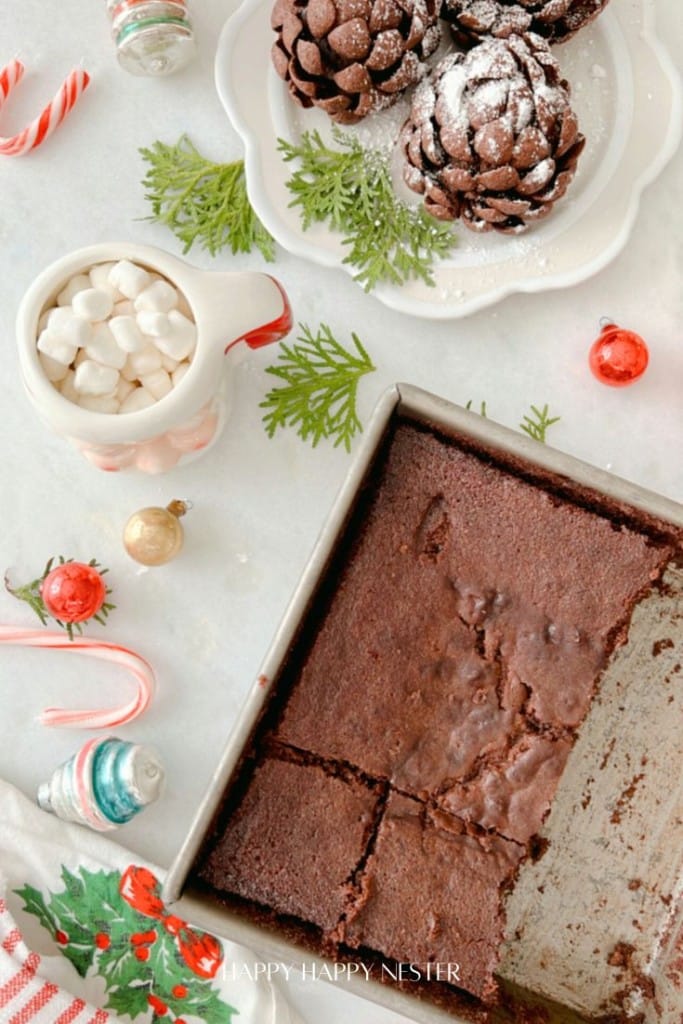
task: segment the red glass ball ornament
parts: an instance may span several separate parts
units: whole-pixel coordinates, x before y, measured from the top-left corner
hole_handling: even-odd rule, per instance
[[[642,337],[632,331],[624,329],[613,323],[604,325],[599,336],[592,345],[589,354],[589,365],[593,374],[601,383],[615,387],[627,386],[639,379],[646,370],[649,360],[648,348]]]
[[[67,623],[77,623],[85,621],[100,611],[106,599],[106,586],[101,574],[96,568],[91,565],[75,562],[66,562],[51,570],[44,579],[40,588],[40,595],[49,614],[60,621]]]

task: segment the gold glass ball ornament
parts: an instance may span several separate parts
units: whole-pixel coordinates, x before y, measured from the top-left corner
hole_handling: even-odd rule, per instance
[[[165,508],[156,506],[143,508],[131,515],[124,528],[123,541],[127,553],[137,562],[146,566],[160,566],[172,560],[181,551],[184,540],[184,532],[180,519],[191,507],[191,503],[179,500],[173,500]]]

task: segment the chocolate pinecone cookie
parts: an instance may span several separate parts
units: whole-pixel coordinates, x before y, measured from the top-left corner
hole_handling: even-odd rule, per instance
[[[450,24],[454,39],[466,49],[488,35],[503,36],[530,31],[540,34],[552,43],[563,42],[596,17],[606,5],[609,0],[444,0],[440,16]]]
[[[461,217],[472,230],[518,233],[548,214],[556,201],[566,192],[585,142],[569,100],[569,88],[546,41],[533,34],[486,39],[469,51],[448,54],[415,90],[410,114],[401,131],[400,140],[406,159],[404,178],[411,189],[424,195],[424,207],[439,220]]]
[[[272,48],[272,60],[278,74],[285,80],[294,99],[303,107],[320,106],[335,122],[354,124],[372,111],[388,106],[407,88],[417,83],[425,72],[424,60],[437,48],[440,39],[437,0],[276,0],[270,21],[278,37]]]

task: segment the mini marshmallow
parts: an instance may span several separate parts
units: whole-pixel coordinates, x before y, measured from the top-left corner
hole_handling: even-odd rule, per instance
[[[82,319],[96,322],[104,320],[111,315],[113,305],[113,298],[110,292],[94,288],[90,288],[79,292],[73,297],[72,306],[73,312]]]
[[[115,303],[112,312],[112,317],[121,316],[135,316],[135,308],[133,302],[129,299],[123,299]]]
[[[168,315],[170,329],[168,333],[162,337],[155,338],[155,344],[162,353],[180,361],[189,357],[195,349],[197,334],[196,325],[177,310],[171,310]]]
[[[116,389],[115,396],[118,399],[119,403],[123,402],[134,389],[136,385],[131,381],[127,380],[122,374]]]
[[[179,361],[169,356],[162,353],[162,367],[169,373],[173,373],[179,365]]]
[[[110,293],[114,301],[121,297],[118,289],[115,284],[110,281],[110,274],[115,264],[112,262],[93,265],[89,272],[90,287]]]
[[[146,388],[157,401],[162,398],[170,392],[173,386],[170,376],[162,367],[152,373],[141,376],[140,381],[141,385]]]
[[[59,335],[55,334],[48,328],[41,332],[37,342],[37,346],[38,350],[63,365],[68,366],[73,362],[77,352],[77,346],[69,342]]]
[[[95,412],[111,414],[116,414],[119,410],[120,404],[116,397],[105,395],[81,395],[78,400],[78,405],[83,408]]]
[[[57,306],[69,306],[77,293],[92,286],[90,277],[86,274],[77,274],[71,278],[57,296]]]
[[[47,379],[53,383],[57,383],[63,380],[69,371],[69,367],[42,352],[39,352],[39,360]]]
[[[171,329],[169,319],[165,313],[148,310],[144,310],[137,313],[136,320],[138,327],[143,333],[152,337],[156,338],[169,333]]]
[[[173,371],[172,376],[173,386],[177,387],[180,382],[184,377],[189,369],[190,363],[184,361],[179,363],[175,371]]]
[[[119,410],[120,414],[137,412],[149,407],[155,403],[154,397],[143,387],[138,387],[133,390],[121,404]]]
[[[102,365],[91,359],[87,359],[76,368],[74,385],[79,395],[110,395],[115,391],[119,378],[119,373],[115,368]]]
[[[194,319],[191,308],[188,301],[183,293],[178,292],[177,310],[189,319]]]
[[[73,313],[72,307],[54,307],[48,314],[47,323],[48,329],[68,342],[79,347],[86,345],[92,335],[92,329],[88,321],[80,318]]]
[[[124,353],[139,352],[145,347],[146,341],[134,317],[127,315],[115,316],[109,321],[109,327],[117,345]]]
[[[176,306],[178,298],[177,290],[167,280],[161,279],[154,281],[142,291],[138,295],[135,300],[135,307],[138,312],[149,311],[160,313],[167,313]]]
[[[131,382],[135,382],[138,376],[137,371],[133,365],[131,365],[131,356],[130,354],[120,372],[122,378],[127,381]]]
[[[75,372],[69,369],[66,376],[63,381],[60,382],[59,389],[63,397],[69,401],[77,403],[80,397],[81,397],[75,387]]]
[[[130,354],[127,359],[126,365],[135,371],[135,376],[140,377],[147,375],[161,368],[161,352],[153,345],[149,344],[139,352]]]
[[[88,357],[103,365],[113,367],[118,370],[122,369],[127,359],[126,352],[118,345],[109,323],[98,323],[94,331],[92,340],[84,347]]]
[[[123,295],[129,299],[133,300],[150,284],[150,275],[144,268],[128,260],[124,259],[114,264],[109,273],[109,281]]]

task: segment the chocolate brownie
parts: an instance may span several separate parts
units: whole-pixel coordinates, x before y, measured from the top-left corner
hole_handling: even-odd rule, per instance
[[[346,945],[380,951],[395,961],[410,963],[423,972],[428,964],[448,964],[453,968],[454,981],[469,992],[485,1000],[493,994],[492,975],[497,962],[504,922],[501,907],[501,890],[512,881],[524,849],[495,835],[476,837],[467,834],[459,819],[430,815],[419,802],[392,793],[378,830],[375,847],[367,862],[359,895],[352,909],[347,914],[343,935]]]
[[[563,479],[534,474],[411,421],[399,421],[390,435],[281,676],[271,704],[252,741],[247,758],[260,763],[241,803],[211,838],[194,874],[222,900],[235,894],[279,915],[293,915],[322,929],[321,948],[410,961],[458,963],[461,988],[485,1001],[495,996],[494,974],[504,925],[504,895],[533,846],[602,672],[614,648],[625,640],[633,605],[656,583],[677,549],[672,539],[593,494],[571,490]]]
[[[344,909],[350,879],[366,848],[378,800],[377,793],[355,781],[334,777],[318,767],[267,759],[257,767],[243,800],[231,818],[229,828],[207,860],[205,872],[215,887],[274,908],[279,912],[301,918],[325,930],[334,929]]]

